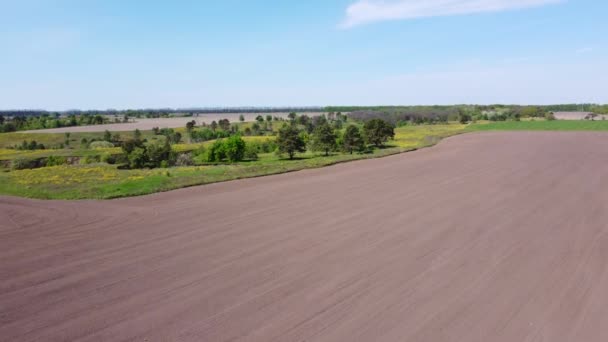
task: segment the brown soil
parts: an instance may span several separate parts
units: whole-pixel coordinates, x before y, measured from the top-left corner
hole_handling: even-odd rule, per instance
[[[0,340],[5,341],[405,341],[608,341],[608,190],[604,176],[608,173],[608,136],[601,133],[516,132],[468,134],[448,139],[434,148],[406,154],[269,177],[191,188],[143,197],[108,201],[64,202],[0,197]]]

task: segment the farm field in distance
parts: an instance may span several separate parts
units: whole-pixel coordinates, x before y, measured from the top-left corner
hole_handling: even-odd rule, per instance
[[[238,122],[241,115],[244,117],[245,121],[250,122],[255,121],[255,118],[261,113],[228,113],[214,114],[206,113],[195,116],[187,116],[164,118],[132,118],[130,122],[126,123],[111,123],[102,125],[82,126],[55,128],[42,130],[26,131],[29,133],[54,133],[77,132],[103,132],[107,130],[114,132],[123,132],[132,131],[136,129],[142,130],[150,130],[155,127],[164,128],[180,128],[185,127],[186,123],[193,120],[199,125],[204,123],[209,124],[213,121],[218,121],[222,119],[227,119],[233,122]],[[271,116],[286,119],[289,113],[272,113]],[[322,113],[300,113],[304,115],[314,116],[318,115]]]
[[[604,132],[481,132],[454,136],[436,146],[418,151],[268,177],[213,184],[146,196],[104,201],[43,201],[0,196],[0,260],[0,306],[2,310],[1,336],[8,341],[67,340],[268,341],[272,340],[379,341],[515,341],[543,339],[554,342],[603,341],[608,332],[605,318],[608,314],[608,260],[605,253],[608,192],[603,190],[608,140]]]

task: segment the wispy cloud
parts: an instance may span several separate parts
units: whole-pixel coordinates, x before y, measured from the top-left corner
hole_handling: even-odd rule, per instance
[[[341,28],[349,28],[363,24],[381,21],[411,19],[425,17],[445,16],[489,12],[494,12],[535,7],[562,2],[566,0],[358,0],[346,9],[346,17],[340,25]]]

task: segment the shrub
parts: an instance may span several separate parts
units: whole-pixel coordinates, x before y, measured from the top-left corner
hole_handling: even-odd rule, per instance
[[[31,169],[36,167],[36,161],[31,159],[23,158],[16,158],[12,160],[11,165],[12,170],[16,170]]]
[[[246,144],[244,140],[238,135],[234,135],[229,138],[223,142],[223,147],[225,155],[229,162],[235,162],[242,161],[244,157]]]
[[[116,157],[109,153],[106,153],[101,155],[100,161],[112,165],[116,163]]]
[[[175,155],[172,150],[168,140],[163,141],[165,142],[160,142],[156,141],[145,144],[145,151],[147,155],[148,162],[148,166],[153,167],[159,167],[164,160],[168,165],[173,163],[175,159]]]
[[[220,139],[221,140],[217,140],[212,144],[207,153],[207,161],[210,162],[219,162],[224,159],[225,159],[226,155],[224,149],[224,145],[222,140]]]
[[[67,164],[67,158],[66,158],[62,156],[49,156],[46,160],[46,167],[63,165]]]
[[[148,161],[148,159],[145,148],[139,147],[135,147],[128,155],[129,166],[132,168],[141,168],[145,167]]]
[[[110,148],[114,147],[114,144],[110,142],[106,141],[93,141],[95,142],[91,142],[89,146],[91,150],[92,149],[101,149]]]
[[[184,154],[180,154],[177,158],[175,164],[177,166],[190,166],[194,165],[194,162],[191,154],[185,153]]]
[[[89,155],[85,157],[80,159],[80,163],[83,164],[89,164],[98,163],[100,160],[100,156],[98,155]]]
[[[246,145],[244,157],[249,160],[258,160],[258,149],[254,144],[248,143]]]
[[[197,157],[205,154],[206,152],[206,148],[204,146],[200,146],[192,152],[195,157]]]

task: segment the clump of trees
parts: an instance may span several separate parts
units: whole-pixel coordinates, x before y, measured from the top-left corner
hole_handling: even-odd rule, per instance
[[[180,132],[176,132],[174,129],[170,128],[165,128],[159,129],[158,127],[154,127],[152,130],[155,135],[161,135],[165,137],[169,142],[173,144],[177,144],[181,142],[182,138],[182,136]]]
[[[144,141],[136,139],[132,139],[125,141],[122,145],[122,149],[128,162],[128,166],[133,169],[142,168],[148,168],[167,167],[174,164],[176,157],[176,153],[172,150],[170,140],[168,139],[144,142]]]
[[[109,119],[99,114],[83,114],[79,115],[54,112],[54,113],[39,111],[7,111],[6,114],[0,114],[0,133],[11,132],[26,130],[32,130],[78,126],[89,125],[96,125],[109,123]]]
[[[45,145],[41,143],[36,142],[36,140],[32,140],[28,142],[29,141],[24,140],[19,146],[16,146],[16,149],[21,150],[43,150],[45,149]]]
[[[296,154],[306,152],[307,148],[313,151],[323,152],[326,157],[331,152],[341,150],[348,153],[364,152],[369,144],[380,148],[390,139],[395,137],[394,126],[384,120],[377,118],[366,121],[363,126],[363,130],[352,124],[348,126],[342,136],[338,132],[347,118],[340,113],[330,113],[326,116],[322,115],[311,118],[305,115],[300,116],[294,115],[290,116],[290,121],[279,130],[276,141],[279,153],[288,155],[291,160]]]
[[[245,156],[246,148],[246,144],[240,135],[233,135],[226,139],[220,139],[214,142],[207,152],[207,162],[221,162],[225,160],[229,162],[238,162],[244,160]]]

